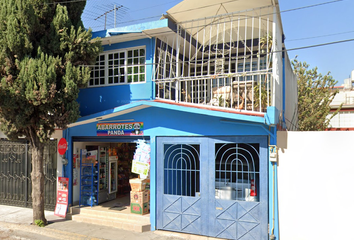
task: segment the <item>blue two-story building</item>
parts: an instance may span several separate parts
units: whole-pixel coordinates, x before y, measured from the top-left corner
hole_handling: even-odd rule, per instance
[[[230,239],[268,239],[270,235],[278,237],[276,156],[270,156],[269,152],[275,153],[277,129],[295,129],[297,124],[297,86],[284,45],[284,36],[279,12],[278,0],[246,1],[199,1],[185,0],[168,11],[160,20],[95,32],[93,37],[101,37],[104,50],[99,56],[96,63],[92,68],[92,76],[87,88],[81,89],[78,101],[82,117],[62,133],[69,143],[67,157],[70,163],[65,166],[65,175],[70,178],[69,203],[75,206],[80,200],[80,190],[77,177],[79,165],[72,156],[79,153],[78,149],[91,145],[99,145],[118,148],[123,144],[134,145],[139,138],[150,144],[150,221],[152,230],[158,229]],[[131,152],[126,156],[131,159]]]

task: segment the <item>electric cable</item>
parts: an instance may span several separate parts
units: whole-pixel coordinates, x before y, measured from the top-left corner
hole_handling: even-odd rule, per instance
[[[305,9],[308,8],[316,7],[328,4],[335,3],[343,1],[344,0],[331,0],[333,1],[329,1],[311,5],[301,7],[285,10],[279,11],[279,13],[283,13],[288,12]],[[213,4],[201,7],[188,9],[186,10],[176,12],[172,12],[169,14],[174,14],[186,12],[194,10],[198,10],[204,8],[221,4],[219,3],[215,4]],[[154,18],[161,17],[161,15],[155,15],[157,16],[152,16],[134,20],[118,23],[121,24],[133,22],[150,19]],[[87,1],[85,0],[73,0],[69,1],[63,2],[43,3],[46,4],[54,4],[58,3],[61,4],[78,2]],[[230,1],[222,2],[225,3],[234,2],[235,0],[232,0]],[[273,12],[266,15],[271,15],[275,13]],[[236,1],[240,1],[238,0],[236,0]]]
[[[303,49],[316,47],[328,45],[340,43],[346,42],[353,41],[353,39],[348,39],[344,40],[332,42],[320,44],[305,46],[296,48],[288,49],[285,51],[290,51]],[[335,1],[326,2],[313,5],[306,6],[298,8],[291,9],[282,11],[279,12],[287,12],[295,10],[298,10],[311,7],[318,6],[331,3],[343,1],[344,0],[333,0]],[[157,32],[156,35],[161,34],[169,33],[173,32],[177,33],[177,30],[171,30],[169,31]],[[277,52],[282,52],[285,50],[280,50],[282,51],[274,51]],[[261,16],[271,15],[269,14],[265,14]],[[121,39],[124,40],[124,37],[121,36]],[[194,27],[198,27],[198,24],[197,26]],[[271,14],[273,14],[272,12]],[[128,40],[128,37],[127,38]]]
[[[353,29],[353,31],[349,31],[336,33],[323,35],[309,37],[303,38],[292,39],[288,40],[286,38],[286,42],[297,41],[312,39],[326,37],[331,36],[335,36],[349,33],[353,33],[354,31]]]
[[[280,13],[288,12],[310,8],[318,6],[322,6],[322,5],[334,3],[344,1],[342,0],[334,0],[332,1],[324,2],[316,4],[301,7],[285,10],[277,12]],[[158,16],[152,16],[144,18],[133,20],[119,23],[121,24],[134,22],[138,21],[143,20],[154,18],[161,17],[161,15],[156,15]],[[176,12],[172,12],[169,14],[174,14],[181,13],[193,10],[198,10],[202,8],[194,8],[192,9],[185,10],[183,11]],[[271,13],[263,15],[260,16],[274,15],[274,12],[271,12]],[[221,3],[217,3],[219,4],[208,5],[208,7],[216,5],[218,5]],[[232,2],[235,0],[224,2],[225,3]]]
[[[304,46],[295,48],[287,49],[285,51],[288,51],[286,52],[297,50],[299,50],[311,48],[324,46],[336,44],[348,42],[354,41],[354,39],[346,39],[344,40],[336,41],[324,43],[320,44]],[[281,52],[283,52],[285,50],[280,50],[278,51],[274,51],[274,53]]]

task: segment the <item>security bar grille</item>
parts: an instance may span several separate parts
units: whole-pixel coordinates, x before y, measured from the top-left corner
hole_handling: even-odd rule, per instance
[[[164,194],[168,194],[182,196],[188,196],[192,197],[197,196],[196,192],[200,192],[200,145],[178,144],[173,145],[169,144],[164,144]]]
[[[31,164],[32,151],[30,145],[25,142],[17,142],[4,140],[0,140],[0,204],[32,208],[32,183],[31,179],[32,163]],[[57,166],[57,141],[55,140],[45,144],[43,157],[44,159],[44,163],[43,167],[45,180],[45,191],[44,195],[45,199],[45,210],[54,210],[56,202]]]
[[[259,144],[247,144],[241,143],[223,144],[219,143],[215,145],[215,198],[224,199],[246,201],[257,201],[256,195],[253,197],[250,195],[257,194],[257,186],[259,186]],[[252,186],[252,181],[254,186],[253,194],[251,194]]]

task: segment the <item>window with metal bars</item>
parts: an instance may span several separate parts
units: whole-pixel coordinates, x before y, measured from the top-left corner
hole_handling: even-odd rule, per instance
[[[106,52],[98,56],[96,63],[91,70],[91,78],[88,85],[91,86],[99,86],[121,84],[134,83],[138,83],[145,82],[146,78],[146,68],[145,64],[146,60],[146,52],[145,47],[139,47],[135,48],[127,49]]]
[[[217,143],[215,146],[215,198],[220,199],[246,201],[257,201],[257,191],[259,184],[259,144],[239,143]]]
[[[198,196],[197,193],[200,192],[200,146],[195,144],[164,144],[164,194],[168,194],[182,196],[188,196],[193,197]]]

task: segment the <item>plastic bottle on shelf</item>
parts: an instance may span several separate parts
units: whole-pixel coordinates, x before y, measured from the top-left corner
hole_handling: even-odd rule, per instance
[[[90,205],[94,205],[96,203],[96,199],[95,196],[90,196],[88,200],[87,199],[87,204]]]

